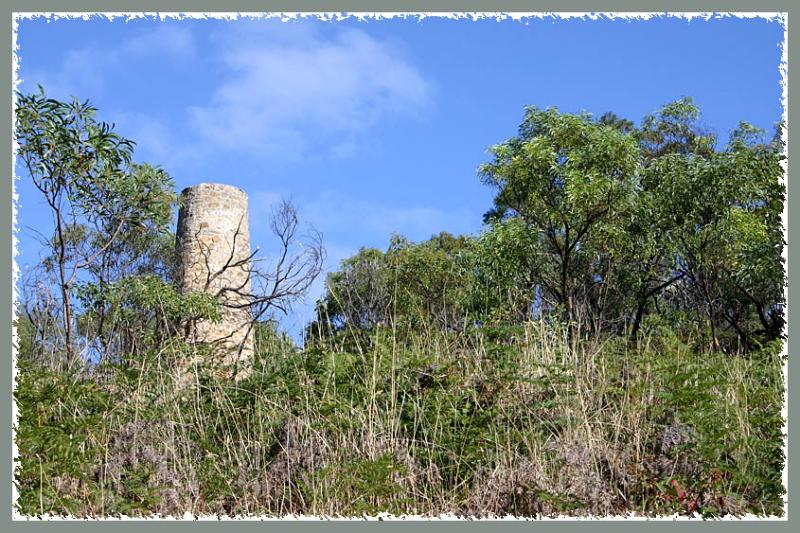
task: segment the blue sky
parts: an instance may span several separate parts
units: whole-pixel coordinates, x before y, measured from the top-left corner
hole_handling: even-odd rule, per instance
[[[18,28],[19,90],[30,93],[40,83],[51,97],[89,99],[99,110],[99,119],[115,123],[117,131],[137,142],[135,160],[164,166],[179,188],[206,181],[231,183],[249,192],[252,242],[269,253],[269,207],[281,198],[292,198],[303,221],[322,231],[330,269],[363,246],[385,248],[393,231],[419,241],[439,232],[475,233],[481,230],[481,216],[491,205],[492,191],[480,183],[475,169],[488,159],[486,148],[515,134],[526,105],[555,106],[564,111],[614,112],[636,122],[669,101],[690,95],[701,106],[703,123],[724,137],[741,119],[770,131],[782,115],[779,65],[784,28],[776,21],[727,17],[708,20],[661,17],[648,20],[510,19],[456,20],[436,17],[324,21],[309,17],[284,23],[277,19],[108,19],[97,17],[89,19],[20,19]],[[38,246],[27,228],[48,229],[47,210],[23,175],[17,183],[20,269],[38,262]],[[322,279],[283,326],[296,335],[323,289]]]

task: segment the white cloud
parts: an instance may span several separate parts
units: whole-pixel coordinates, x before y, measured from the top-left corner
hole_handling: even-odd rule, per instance
[[[59,66],[49,70],[26,68],[22,56],[25,90],[32,90],[40,82],[51,96],[62,99],[74,95],[98,101],[101,95],[113,89],[118,69],[138,67],[166,55],[170,61],[191,62],[192,68],[217,73],[208,80],[210,98],[196,105],[174,110],[180,120],[121,109],[102,109],[104,119],[117,122],[119,130],[139,143],[138,155],[171,167],[188,165],[194,172],[220,151],[254,158],[271,157],[277,162],[297,163],[310,153],[337,159],[353,158],[372,143],[368,129],[386,117],[422,117],[431,100],[432,85],[404,55],[402,42],[389,44],[358,30],[327,29],[329,36],[318,27],[307,23],[245,20],[216,29],[203,43],[190,27],[164,23],[106,46],[86,45],[62,52]]]
[[[194,107],[190,111],[192,120],[201,135],[219,145],[232,149],[269,151],[275,153],[302,153],[312,141],[330,135],[350,135],[361,132],[386,115],[420,115],[430,100],[431,87],[420,72],[387,45],[358,30],[341,31],[332,39],[325,40],[304,29],[293,42],[285,38],[292,28],[285,28],[277,40],[244,39],[239,42],[223,41],[229,48],[223,55],[223,62],[233,73],[217,89],[210,105]]]
[[[193,35],[187,28],[174,25],[161,24],[154,29],[141,33],[134,38],[123,41],[115,53],[121,56],[137,56],[155,53],[176,56],[190,56],[196,54],[196,43]]]
[[[51,71],[26,68],[24,50],[21,50],[21,65],[24,76],[22,81],[29,84],[28,90],[33,90],[36,84],[41,84],[50,96],[63,99],[72,96],[83,98],[87,95],[92,95],[95,99],[113,77],[110,72],[121,67],[130,68],[133,61],[151,58],[156,55],[185,60],[196,53],[195,41],[191,32],[186,28],[163,24],[138,33],[111,46],[96,44],[65,51],[59,67]]]
[[[102,121],[114,124],[116,133],[135,142],[134,155],[135,161],[159,165],[171,173],[178,172],[185,177],[191,176],[196,180],[215,180],[214,176],[205,175],[201,158],[209,153],[199,144],[186,141],[181,132],[166,120],[147,113],[113,110],[101,114]]]

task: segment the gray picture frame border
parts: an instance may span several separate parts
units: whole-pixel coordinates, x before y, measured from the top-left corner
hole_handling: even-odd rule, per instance
[[[462,0],[372,0],[368,2],[351,0],[322,1],[318,0],[271,1],[261,0],[229,0],[224,2],[205,0],[143,0],[61,0],[3,0],[2,33],[5,37],[1,81],[10,90],[1,111],[5,126],[0,137],[1,154],[9,176],[0,183],[0,218],[3,228],[0,232],[0,275],[2,279],[0,286],[0,353],[8,353],[4,369],[0,371],[0,388],[3,392],[3,407],[0,411],[0,426],[5,429],[0,444],[0,454],[3,458],[0,473],[3,508],[2,529],[34,531],[55,529],[72,533],[109,528],[122,531],[135,531],[144,528],[162,527],[174,531],[215,530],[221,527],[252,531],[268,529],[297,532],[327,530],[351,531],[378,527],[396,531],[420,528],[439,531],[486,530],[499,528],[513,530],[544,527],[561,531],[576,531],[588,528],[609,532],[642,528],[653,530],[716,527],[744,531],[760,528],[788,530],[800,520],[792,520],[791,498],[787,507],[788,517],[781,520],[686,521],[660,520],[644,521],[627,519],[609,520],[477,521],[412,520],[378,521],[296,520],[264,521],[198,521],[128,520],[110,521],[12,520],[12,328],[12,285],[13,261],[12,222],[12,21],[15,13],[63,12],[106,13],[134,12],[157,13],[204,12],[312,12],[355,12],[470,13],[571,12],[594,13],[653,12],[661,13],[710,12],[779,12],[787,14],[787,29],[800,22],[800,8],[790,9],[791,1],[765,0],[759,1],[694,1],[610,0],[599,2],[580,0]],[[788,476],[787,491],[790,496],[798,477],[798,462],[791,459],[800,428],[796,394],[791,385],[800,379],[800,369],[790,361],[788,365]],[[788,138],[800,138],[800,106],[789,90]],[[799,177],[798,154],[789,149],[787,196],[789,200]],[[800,272],[799,248],[787,249],[787,281]],[[793,210],[787,200],[786,241],[791,242],[791,227],[800,227],[800,209]],[[787,321],[787,353],[793,353],[800,342],[790,336],[791,326]],[[789,315],[792,309],[791,301],[797,300],[797,287],[789,283],[787,302]],[[797,51],[799,41],[788,38],[788,56]]]

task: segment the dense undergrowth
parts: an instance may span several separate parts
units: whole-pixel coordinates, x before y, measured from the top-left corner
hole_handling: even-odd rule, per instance
[[[673,336],[657,331],[635,343],[617,339],[571,342],[563,331],[541,320],[517,326],[481,326],[454,335],[435,330],[406,334],[384,327],[356,337],[340,336],[300,350],[280,335],[260,336],[255,372],[245,381],[217,380],[213,369],[196,369],[193,386],[175,387],[173,360],[187,357],[189,348],[177,342],[132,359],[124,367],[107,364],[68,372],[54,368],[32,349],[21,329],[16,396],[18,406],[16,483],[18,512],[25,515],[64,514],[79,516],[219,514],[266,515],[458,514],[462,516],[584,514],[698,514],[707,517],[744,514],[779,515],[783,512],[782,368],[784,361],[777,342],[743,356],[699,354]]]

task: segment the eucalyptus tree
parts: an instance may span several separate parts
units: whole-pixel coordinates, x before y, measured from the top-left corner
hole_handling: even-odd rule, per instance
[[[685,280],[686,274],[678,265],[678,240],[693,203],[704,191],[693,188],[679,179],[674,179],[671,174],[712,155],[716,137],[700,126],[700,110],[689,97],[665,104],[654,113],[646,115],[639,128],[632,128],[628,130],[639,142],[645,162],[637,204],[627,228],[625,271],[622,275],[624,286],[630,290],[632,299],[631,334],[636,337],[646,313],[662,292]]]
[[[543,260],[534,266],[534,276],[540,280],[543,298],[561,307],[568,322],[575,323],[579,316],[586,318],[589,296],[583,283],[601,286],[606,283],[605,267],[596,260],[599,254],[613,258],[615,249],[624,241],[623,223],[635,205],[642,154],[636,139],[618,127],[596,122],[587,114],[561,114],[554,108],[544,110],[529,106],[517,136],[490,148],[494,160],[481,166],[479,171],[483,181],[497,190],[493,210],[486,214],[488,221],[519,216],[530,230],[541,249]],[[594,286],[591,293],[599,293]]]
[[[474,275],[470,293],[470,307],[480,320],[507,320],[519,322],[532,317],[536,317],[545,311],[546,304],[540,294],[540,281],[537,276],[546,261],[542,244],[537,235],[520,217],[511,217],[495,222],[487,227],[475,238],[470,241],[469,252],[465,258]]]
[[[113,126],[96,119],[96,109],[87,101],[72,100],[65,102],[47,97],[41,85],[37,94],[17,93],[15,113],[15,136],[18,159],[28,177],[44,199],[52,218],[52,236],[44,236],[49,255],[44,259],[44,267],[54,274],[56,287],[60,297],[66,364],[71,365],[75,357],[75,308],[72,300],[77,286],[87,281],[95,281],[102,286],[108,281],[109,269],[121,267],[121,262],[126,256],[133,261],[141,256],[142,232],[162,231],[171,220],[173,198],[172,183],[167,174],[160,169],[133,164],[132,159],[134,143],[113,131]]]
[[[326,294],[318,301],[316,310],[317,320],[307,329],[310,336],[326,336],[345,329],[366,330],[384,322],[388,319],[391,307],[391,296],[389,274],[385,254],[378,249],[362,247],[357,254],[342,261],[339,270],[328,274],[325,282]]]
[[[700,109],[689,96],[663,106],[655,112],[645,116],[639,128],[630,131],[639,141],[646,159],[651,160],[664,155],[673,154],[700,156],[709,156],[714,153],[717,139],[715,134],[701,125],[700,120]]]
[[[705,317],[712,349],[724,349],[722,335],[727,329],[740,347],[749,348],[757,341],[777,339],[782,334],[784,277],[782,253],[784,244],[780,217],[782,212],[785,191],[781,182],[783,153],[780,145],[759,140],[756,130],[744,123],[731,135],[731,141],[725,148],[706,157],[692,157],[681,154],[664,155],[654,162],[646,184],[662,205],[660,217],[673,227],[670,240],[676,247],[674,272],[682,277],[684,307]]]
[[[783,207],[784,189],[781,183],[783,155],[779,135],[768,144],[762,131],[744,122],[731,134],[729,144],[719,149],[717,136],[700,124],[700,110],[689,97],[662,106],[656,113],[647,116],[632,134],[639,142],[645,158],[637,209],[628,229],[628,247],[627,286],[633,288],[635,307],[632,332],[636,334],[644,314],[660,299],[684,315],[706,322],[711,349],[721,349],[723,330],[729,330],[739,347],[750,348],[758,339],[769,340],[779,337],[782,329],[783,241],[780,217]]]

